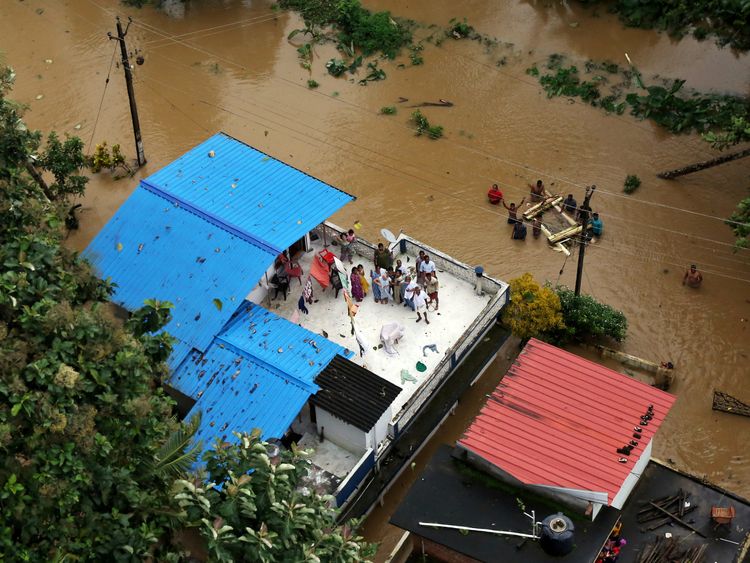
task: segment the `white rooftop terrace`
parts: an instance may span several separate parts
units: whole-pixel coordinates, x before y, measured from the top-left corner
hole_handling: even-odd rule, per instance
[[[334,289],[330,286],[324,290],[313,278],[313,304],[306,304],[309,314],[299,313],[299,324],[312,332],[323,335],[355,353],[351,360],[403,389],[390,406],[393,419],[409,420],[423,402],[452,369],[448,357],[451,353],[462,354],[501,308],[499,294],[507,290],[507,284],[484,276],[482,283],[484,292],[478,296],[475,290],[476,276],[473,268],[404,235],[399,235],[398,240],[404,239],[407,252],[402,254],[399,242],[389,245],[393,252],[394,260],[398,259],[415,274],[417,252],[423,248],[436,263],[439,286],[439,311],[428,310],[429,325],[424,320],[417,322],[417,314],[401,304],[390,302],[386,305],[374,302],[371,288],[359,307],[355,320],[356,327],[367,343],[364,356],[359,356],[359,346],[351,330],[351,325],[342,291],[336,299]],[[248,298],[287,319],[293,319],[313,260],[324,247],[323,230],[327,249],[340,258],[341,247],[334,242],[342,229],[327,223],[316,230],[320,237],[311,243],[311,249],[294,257],[304,271],[301,284],[293,277],[286,299],[279,293],[278,298],[271,299],[275,291],[254,290]],[[343,480],[361,458],[328,440],[320,441],[306,407],[292,428],[303,435],[299,445],[314,450],[313,464]],[[396,321],[405,327],[405,335],[396,346],[397,354],[390,356],[380,344],[380,334],[382,325]],[[353,265],[363,264],[369,282],[369,272],[373,270],[374,246],[360,238],[354,247]],[[414,380],[402,381],[401,370],[407,370]],[[427,369],[423,373],[417,370],[417,362],[423,363]],[[424,347],[433,344],[437,347],[437,353]],[[350,274],[352,265],[345,261],[344,265]]]
[[[403,389],[392,405],[392,414],[396,415],[425,379],[430,378],[434,369],[490,302],[492,295],[477,295],[472,284],[453,275],[438,265],[439,297],[439,310],[427,312],[430,323],[417,322],[417,314],[409,308],[391,301],[387,304],[375,303],[371,289],[360,305],[354,322],[368,345],[362,358],[358,353],[359,347],[355,338],[351,333],[351,325],[342,291],[336,299],[333,287],[323,290],[314,279],[313,304],[306,304],[310,314],[299,313],[299,324],[314,333],[327,334],[328,339],[358,354],[351,360]],[[286,300],[280,295],[269,302],[265,300],[260,304],[289,320],[297,309],[302,288],[296,279],[292,279]],[[396,346],[397,355],[389,355],[383,347],[374,350],[380,343],[380,334],[382,326],[394,321],[406,326],[405,335]],[[304,271],[303,285],[315,255],[323,249],[323,240],[313,241],[311,250],[297,257]],[[367,255],[354,253],[354,265],[362,264],[369,279],[369,272],[374,269],[372,252]],[[416,258],[405,254],[397,254],[397,244],[393,259],[401,259],[404,265],[414,271]],[[401,370],[407,370],[416,381],[402,381]],[[328,250],[340,257],[340,246],[332,246],[329,239]],[[417,362],[422,362],[428,369],[422,373],[416,370]],[[438,353],[423,348],[433,344],[437,346]],[[345,265],[350,271],[351,265],[346,261]]]

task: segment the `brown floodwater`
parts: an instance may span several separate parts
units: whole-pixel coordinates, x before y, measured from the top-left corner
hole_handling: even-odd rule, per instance
[[[671,182],[655,179],[656,172],[712,157],[715,152],[696,135],[676,136],[627,116],[609,116],[584,104],[560,98],[549,100],[525,69],[557,51],[578,61],[608,59],[623,64],[626,51],[645,77],[681,77],[697,89],[750,95],[750,56],[687,39],[678,42],[655,32],[625,29],[609,14],[596,15],[555,2],[469,0],[459,3],[448,0],[365,2],[370,8],[385,9],[426,24],[445,26],[452,17],[465,18],[480,32],[501,41],[490,50],[475,42],[446,40],[439,47],[425,45],[423,66],[409,67],[408,57],[380,63],[388,79],[365,86],[326,74],[323,63],[337,54],[333,45],[316,46],[311,74],[300,67],[295,47],[286,36],[302,24],[294,14],[272,12],[267,0],[170,2],[170,13],[124,8],[115,0],[3,0],[0,4],[0,52],[18,72],[14,98],[31,106],[25,118],[31,127],[79,135],[87,143],[120,143],[129,157],[135,155],[122,69],[115,65],[106,91],[105,82],[116,45],[105,34],[114,30],[114,14],[135,17],[128,34],[128,46],[146,59],[133,72],[148,164],[131,179],[113,180],[107,173],[93,176],[83,202],[82,229],[69,237],[71,247],[82,249],[143,178],[219,129],[347,191],[359,198],[332,219],[341,225],[362,222],[362,236],[376,240],[380,229],[402,230],[471,264],[483,264],[490,274],[506,280],[530,270],[538,279],[573,285],[576,265],[539,240],[511,241],[504,214],[485,202],[484,193],[491,182],[499,182],[510,201],[520,201],[529,183],[541,177],[551,189],[574,194],[580,203],[587,183],[599,186],[591,204],[605,222],[605,236],[587,252],[583,291],[626,312],[630,327],[622,350],[651,360],[675,362],[677,402],[656,443],[655,454],[744,495],[750,495],[750,420],[712,412],[711,391],[717,388],[750,402],[750,251],[733,252],[731,232],[719,218],[728,216],[750,186],[750,160],[738,161]],[[445,138],[435,141],[415,136],[408,123],[408,105],[443,98],[455,103],[451,108],[426,107],[422,113],[445,128]],[[683,269],[694,261],[705,274],[704,286],[696,291],[681,286]],[[621,194],[626,174],[637,174],[644,183],[633,196]],[[386,104],[400,107],[396,116],[378,115]],[[461,429],[450,421],[445,440]],[[312,91],[306,84],[311,77],[321,85]]]

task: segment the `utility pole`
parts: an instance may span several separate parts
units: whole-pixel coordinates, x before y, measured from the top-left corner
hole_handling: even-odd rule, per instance
[[[579,242],[579,250],[575,290],[575,296],[580,295],[582,277],[584,261],[585,249],[590,239],[590,235],[588,229],[588,225],[591,209],[589,203],[592,196],[597,186],[593,185],[586,188],[586,194],[583,202],[579,209],[579,221],[583,228]]]
[[[136,154],[138,167],[143,166],[147,162],[145,157],[141,135],[140,127],[133,85],[132,69],[129,61],[127,48],[125,40],[132,18],[129,18],[128,24],[124,31],[123,30],[119,16],[116,17],[117,37],[108,32],[108,36],[110,40],[118,40],[120,44],[122,60],[122,66],[124,70],[133,128],[136,148]]]

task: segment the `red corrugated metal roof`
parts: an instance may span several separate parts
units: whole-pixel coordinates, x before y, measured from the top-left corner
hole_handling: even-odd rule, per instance
[[[458,443],[526,484],[551,486],[607,493],[610,504],[632,468],[668,413],[676,398],[665,392],[548,344],[532,339],[528,343],[479,414]],[[629,456],[622,456],[615,451],[630,442],[635,425],[642,427],[642,437]],[[654,407],[653,419],[644,427],[639,418],[645,414],[649,405]],[[619,457],[628,457],[628,463],[618,463]]]

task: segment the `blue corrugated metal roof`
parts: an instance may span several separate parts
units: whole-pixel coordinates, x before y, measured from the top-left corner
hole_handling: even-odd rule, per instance
[[[274,367],[297,380],[299,384],[315,392],[317,388],[314,383],[315,377],[328,365],[335,355],[347,353],[342,347],[291,322],[253,303],[247,302],[240,309],[237,317],[219,334],[218,341],[246,351],[263,363]]]
[[[207,353],[194,352],[186,359],[170,382],[181,391],[198,399],[190,414],[201,410],[202,420],[195,439],[201,441],[204,449],[210,448],[217,438],[234,443],[233,431],[248,432],[260,427],[263,438],[268,439],[282,437],[309,397],[310,392],[289,378],[285,378],[257,363],[247,354],[228,346],[212,345]]]
[[[113,300],[131,310],[141,307],[145,299],[154,298],[174,302],[173,320],[164,328],[179,340],[169,361],[171,368],[177,366],[191,349],[205,350],[239,303],[255,285],[280,251],[289,246],[348,202],[353,197],[268,156],[220,132],[143,181],[84,252],[103,278],[110,277],[118,286]]]
[[[229,441],[233,440],[232,431],[247,432],[260,427],[264,438],[281,437],[309,397],[320,389],[313,381],[337,354],[348,355],[352,354],[342,347],[250,302],[244,302],[204,354],[195,351],[185,359],[169,380],[170,385],[197,401],[191,412],[200,410],[203,414],[198,436],[208,448],[217,437]]]
[[[138,309],[148,297],[174,303],[173,318],[164,329],[180,340],[172,356],[175,366],[192,347],[204,351],[238,305],[260,279],[275,256],[174,205],[146,190],[138,188],[87,248],[85,255],[104,277],[110,277],[118,286],[112,300],[130,310]]]
[[[354,198],[350,195],[269,156],[223,133],[218,133],[146,179],[144,183],[151,185],[241,231],[246,232],[280,250],[285,249]]]

